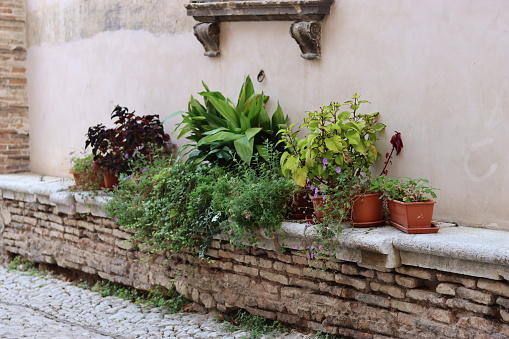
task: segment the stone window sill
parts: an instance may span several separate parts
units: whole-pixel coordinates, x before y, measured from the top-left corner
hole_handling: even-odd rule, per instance
[[[405,265],[439,270],[454,273],[499,280],[509,280],[509,231],[493,230],[441,223],[439,232],[435,234],[422,234],[416,235],[406,234],[392,227],[384,227],[363,229],[347,228],[337,237],[336,259],[355,262],[359,265],[367,268],[374,267],[392,269]],[[0,190],[3,199],[12,199],[30,203],[38,203],[55,206],[56,212],[72,215],[76,213],[89,213],[95,216],[106,217],[104,208],[109,198],[104,192],[70,192],[67,187],[73,184],[72,179],[43,176],[31,173],[0,175]],[[306,227],[303,223],[283,222],[283,232],[275,239],[264,239],[256,245],[261,248],[275,250],[277,246],[305,250],[315,239],[314,226]]]

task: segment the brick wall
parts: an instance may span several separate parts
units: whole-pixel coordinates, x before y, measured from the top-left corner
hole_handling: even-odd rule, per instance
[[[57,212],[57,208],[51,205],[20,197],[7,198],[4,191],[0,212],[4,226],[0,242],[1,248],[9,254],[20,254],[36,262],[56,264],[60,266],[98,275],[102,278],[147,290],[159,285],[169,287],[174,284],[179,292],[208,308],[229,311],[241,308],[258,315],[318,331],[333,333],[360,338],[509,338],[509,281],[495,280],[403,265],[396,268],[362,267],[353,262],[342,260],[310,261],[304,252],[288,248],[282,252],[258,248],[237,249],[225,241],[214,241],[208,255],[210,260],[206,261],[184,253],[173,256],[163,252],[150,257],[141,253],[127,241],[131,233],[119,229],[110,219],[86,214]]]
[[[28,111],[26,86],[27,82],[25,72],[26,50],[26,34],[24,0],[0,0],[0,173],[7,173],[29,171]]]

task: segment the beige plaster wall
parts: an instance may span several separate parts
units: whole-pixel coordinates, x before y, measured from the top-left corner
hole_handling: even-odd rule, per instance
[[[29,29],[28,68],[32,170],[43,174],[64,175],[68,172],[68,151],[82,147],[87,127],[100,122],[107,123],[112,109],[117,103],[134,109],[141,114],[160,114],[163,118],[185,108],[189,96],[199,91],[202,79],[212,88],[235,97],[244,76],[250,73],[254,78],[261,68],[266,72],[266,80],[255,86],[272,97],[272,106],[278,100],[294,122],[300,122],[306,110],[313,110],[331,101],[344,101],[356,92],[372,102],[368,110],[381,112],[381,120],[389,126],[380,143],[382,155],[389,149],[388,139],[394,130],[402,132],[405,148],[389,170],[391,176],[425,177],[441,189],[435,215],[439,219],[466,224],[509,229],[509,158],[507,154],[509,117],[505,113],[509,108],[509,32],[509,2],[502,0],[471,1],[465,0],[386,0],[383,5],[371,0],[336,0],[323,25],[322,60],[310,61],[302,59],[297,45],[288,34],[290,22],[250,23],[221,23],[221,58],[204,58],[202,47],[192,34],[193,19],[185,17],[184,0],[173,1],[69,0],[27,0]],[[171,130],[178,119],[167,120],[166,128]]]

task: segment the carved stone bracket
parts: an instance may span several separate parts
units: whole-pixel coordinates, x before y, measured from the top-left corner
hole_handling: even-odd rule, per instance
[[[195,35],[205,48],[205,55],[213,57],[219,56],[219,22],[256,21],[297,21],[291,25],[290,31],[291,35],[298,43],[302,53],[302,57],[309,60],[320,58],[320,46],[321,26],[319,22],[330,12],[330,8],[334,0],[192,0],[186,7],[188,16],[192,16],[201,23],[194,26]]]
[[[301,57],[308,60],[320,59],[321,55],[321,24],[316,22],[300,21],[292,24],[290,28],[290,32],[291,36],[295,39],[299,46],[302,52]]]
[[[198,23],[193,27],[195,36],[205,48],[204,56],[214,57],[218,57],[220,54],[219,45],[220,29],[218,23]]]

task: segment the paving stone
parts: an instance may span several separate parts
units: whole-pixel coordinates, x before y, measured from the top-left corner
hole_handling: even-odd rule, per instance
[[[82,289],[69,283],[52,278],[39,277],[16,271],[8,271],[0,266],[0,337],[9,339],[26,338],[50,339],[61,338],[85,339],[92,338],[137,338],[141,339],[170,338],[242,338],[249,334],[240,331],[231,333],[224,330],[223,324],[214,321],[214,314],[199,314],[187,313],[167,314],[158,308],[148,309],[116,297],[102,297],[97,293]],[[311,338],[310,336],[298,333],[282,334],[278,338]]]

